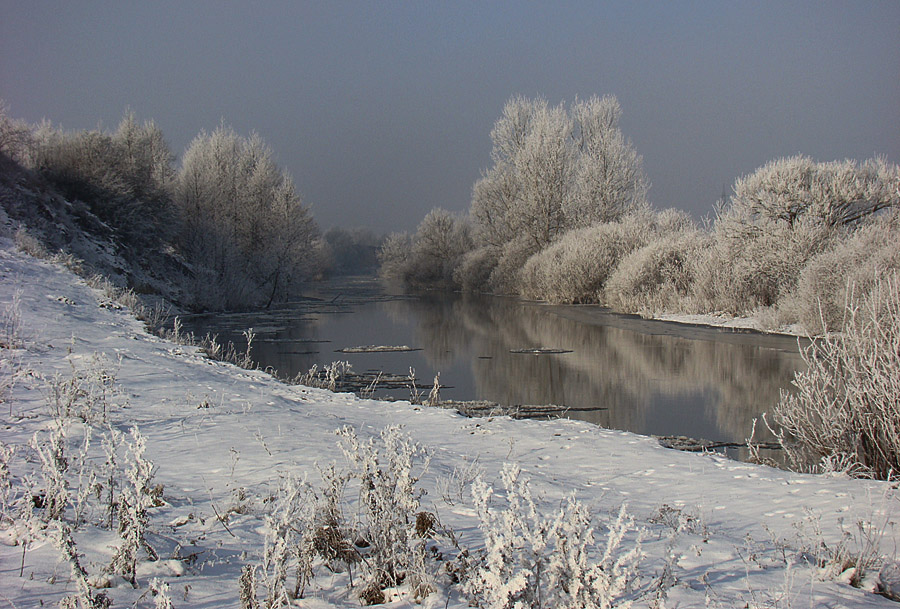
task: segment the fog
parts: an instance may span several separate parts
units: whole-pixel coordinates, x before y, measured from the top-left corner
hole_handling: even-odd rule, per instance
[[[801,153],[822,161],[883,155],[896,164],[900,158],[900,44],[900,4],[895,2],[677,3],[671,5],[622,2],[546,4],[416,3],[318,3],[270,2],[263,5],[163,2],[141,4],[112,2],[73,3],[0,1],[0,97],[9,103],[11,116],[35,122],[45,117],[72,130],[115,125],[129,106],[140,119],[155,119],[176,152],[183,151],[200,129],[214,130],[223,120],[241,134],[258,131],[294,179],[320,226],[365,226],[381,231],[412,229],[433,206],[459,212],[468,209],[473,184],[490,164],[490,129],[511,95],[543,96],[551,103],[615,94],[623,109],[621,129],[642,156],[651,186],[648,198],[658,207],[678,207],[702,217],[735,179],[774,158]]]

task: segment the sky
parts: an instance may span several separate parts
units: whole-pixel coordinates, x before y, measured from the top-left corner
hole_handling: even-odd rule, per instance
[[[644,159],[653,204],[658,208],[677,207],[703,218],[735,180],[775,158],[804,153],[820,161],[881,156],[900,164],[900,5],[899,1],[493,2],[450,2],[156,1],[152,2],[0,0],[0,97],[9,104],[11,116],[35,122],[45,118],[67,129],[115,128],[127,108],[159,125],[179,157],[198,131],[214,129],[223,121],[244,135],[256,130],[274,151],[321,226],[367,227],[379,232],[413,229],[433,206],[464,213],[469,207],[473,184],[490,165],[490,129],[512,96],[543,97],[554,104],[597,95],[616,95],[623,109],[621,127]]]

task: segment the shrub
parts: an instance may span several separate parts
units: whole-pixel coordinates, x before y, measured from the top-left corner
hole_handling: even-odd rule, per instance
[[[611,222],[568,232],[557,242],[529,258],[520,274],[520,293],[529,298],[546,300],[558,303],[599,303],[603,286],[623,257],[646,243],[655,230],[650,215],[633,215],[619,222]]]
[[[640,312],[653,313],[680,309],[693,287],[695,267],[693,263],[709,243],[709,238],[698,230],[666,236],[629,254],[621,261],[606,283],[604,291],[604,301],[612,308],[626,312]]]
[[[366,562],[370,577],[362,596],[375,598],[386,588],[408,580],[411,588],[421,596],[427,595],[427,576],[413,567],[425,565],[421,557],[416,555],[424,553],[424,543],[415,541],[415,515],[419,510],[420,491],[416,487],[417,479],[413,470],[415,460],[425,455],[424,449],[402,434],[398,427],[388,427],[381,432],[378,445],[372,440],[362,442],[351,428],[345,427],[339,433],[342,439],[341,447],[351,466],[350,476],[358,480],[360,499],[366,517],[364,528],[360,533],[369,546]]]
[[[794,440],[784,442],[794,463],[800,466],[821,461],[842,462],[862,473],[884,479],[900,471],[900,359],[900,275],[895,273],[890,278],[880,279],[867,296],[850,300],[844,333],[815,340],[801,353],[809,369],[795,374],[796,393],[783,393],[775,412],[775,420]]]
[[[627,552],[621,547],[626,536],[633,528],[633,519],[626,514],[624,506],[609,528],[606,544],[599,559],[589,557],[595,537],[588,510],[570,497],[554,516],[545,517],[538,512],[528,485],[517,466],[506,464],[501,474],[508,507],[503,511],[490,507],[494,492],[479,475],[471,486],[480,528],[485,538],[485,553],[465,572],[464,589],[474,605],[488,609],[537,608],[572,609],[604,609],[630,606],[632,602],[625,597],[637,574],[637,566],[642,556],[639,539]]]
[[[492,270],[488,280],[488,284],[491,292],[501,294],[516,294],[520,292],[522,270],[528,259],[536,253],[536,247],[532,240],[522,237],[505,244],[500,250],[496,265]]]
[[[801,273],[796,292],[796,303],[799,320],[809,334],[820,334],[829,330],[840,331],[843,327],[851,293],[858,297],[866,296],[873,288],[878,277],[885,276],[900,271],[900,250],[897,246],[897,241],[900,236],[900,213],[894,211],[857,230],[830,250],[821,253],[811,259]]]
[[[737,180],[728,206],[720,210],[714,225],[715,244],[699,267],[696,295],[709,309],[722,310],[735,314],[746,314],[758,308],[775,305],[796,289],[802,269],[815,256],[833,247],[837,239],[880,210],[900,205],[900,171],[880,158],[861,163],[850,161],[815,163],[807,157],[798,156],[770,162],[753,173]]]
[[[454,272],[453,280],[464,292],[489,292],[490,278],[499,261],[499,253],[497,249],[491,246],[484,246],[464,254],[459,265]]]
[[[702,252],[702,257],[697,264],[694,293],[703,309],[714,311],[723,311],[736,315],[746,314],[758,308],[772,306],[795,290],[802,269],[812,257],[832,246],[837,235],[837,229],[808,221],[799,221],[793,226],[774,224],[758,226],[741,217],[731,209],[718,216],[713,231],[713,244]]]

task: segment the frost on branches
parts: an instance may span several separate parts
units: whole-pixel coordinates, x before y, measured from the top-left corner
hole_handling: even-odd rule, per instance
[[[479,475],[472,486],[472,493],[485,543],[484,555],[470,572],[463,588],[472,602],[486,609],[555,608],[563,609],[629,607],[632,603],[629,594],[638,574],[638,564],[642,557],[639,530],[630,549],[621,547],[627,536],[634,531],[633,519],[622,506],[615,521],[610,524],[606,544],[600,556],[592,558],[590,552],[594,545],[595,535],[588,510],[571,496],[555,515],[544,516],[537,510],[528,485],[517,466],[506,464],[501,475],[508,506],[504,511],[491,507],[494,492]]]

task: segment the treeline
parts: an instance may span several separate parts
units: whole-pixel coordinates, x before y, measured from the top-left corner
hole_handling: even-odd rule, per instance
[[[756,316],[770,328],[800,322],[811,334],[842,327],[851,291],[858,297],[870,292],[878,278],[900,271],[900,216],[900,169],[881,158],[818,163],[803,155],[775,160],[735,182],[731,196],[715,205],[713,218],[700,226],[681,210],[654,211],[647,199],[648,185],[641,158],[619,128],[621,109],[613,96],[551,107],[545,100],[510,99],[491,132],[493,164],[475,185],[469,215],[462,217],[437,209],[429,213],[413,235],[390,235],[380,253],[382,275],[415,288],[434,287],[515,295],[558,303],[598,303],[623,311],[651,315],[661,313],[722,313]]]
[[[167,296],[188,308],[204,310],[239,309],[266,305],[295,296],[304,282],[325,272],[329,251],[310,212],[298,196],[292,178],[276,164],[272,151],[256,133],[244,138],[223,124],[211,132],[201,132],[190,144],[178,165],[160,129],[151,121],[140,123],[130,111],[111,133],[102,129],[68,132],[44,122],[34,126],[10,119],[5,107],[0,109],[0,151],[5,157],[6,173],[20,172],[17,185],[7,178],[4,200],[9,216],[16,205],[16,219],[27,227],[45,211],[51,198],[60,196],[75,219],[75,230],[93,231],[102,245],[93,253],[82,248],[77,254],[85,257],[84,263],[103,265],[102,256],[113,256],[142,270],[123,274],[128,286],[143,291],[169,286]],[[34,202],[33,209],[23,209],[12,190],[28,190]],[[162,282],[139,282],[136,276],[161,278]]]

